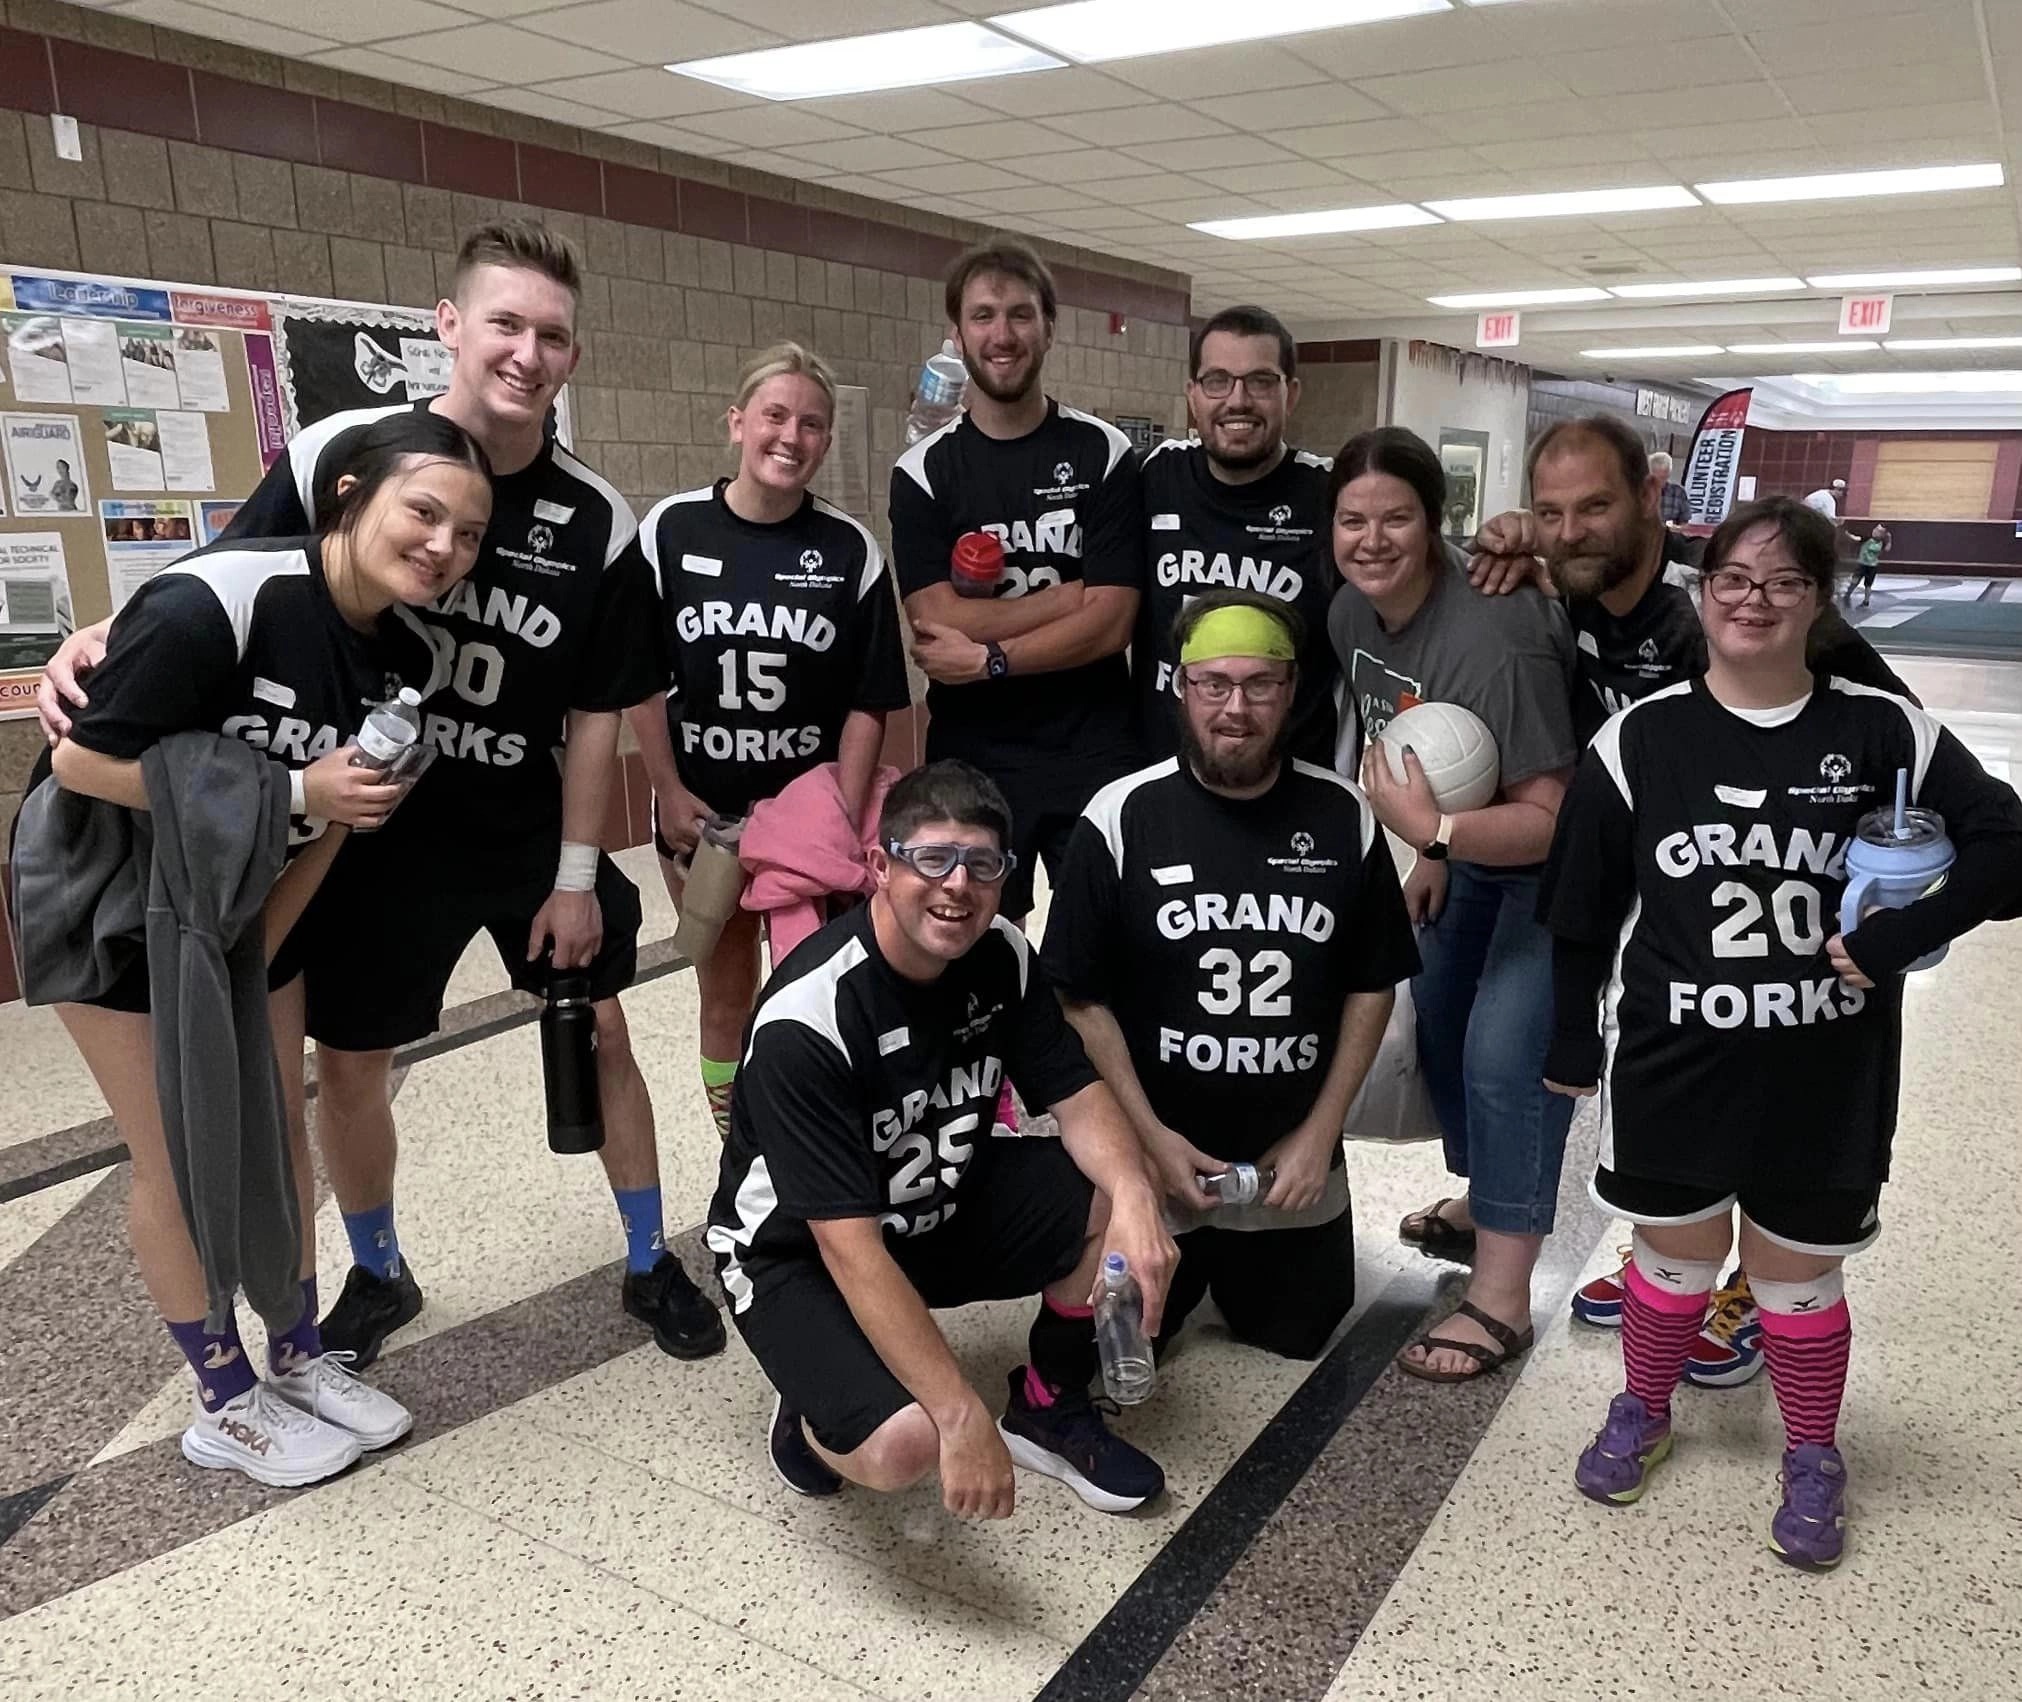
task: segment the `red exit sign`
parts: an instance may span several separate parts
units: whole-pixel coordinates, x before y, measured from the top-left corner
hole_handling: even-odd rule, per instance
[[[1887,335],[1891,325],[1893,296],[1884,294],[1867,296],[1850,296],[1842,299],[1839,331],[1840,335],[1874,336]]]
[[[1478,321],[1476,346],[1483,349],[1516,346],[1519,341],[1520,313],[1513,311],[1480,314]]]

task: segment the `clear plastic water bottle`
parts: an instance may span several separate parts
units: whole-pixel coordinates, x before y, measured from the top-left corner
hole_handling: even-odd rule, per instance
[[[916,443],[940,429],[958,416],[965,400],[968,378],[967,369],[954,341],[948,338],[938,352],[925,361],[906,423],[905,438],[908,445]]]
[[[1102,1288],[1095,1307],[1095,1327],[1105,1392],[1120,1405],[1135,1405],[1147,1399],[1154,1387],[1156,1374],[1151,1345],[1143,1326],[1143,1303],[1141,1291],[1122,1254],[1113,1252],[1105,1255],[1101,1275]]]
[[[418,743],[421,729],[420,694],[412,688],[402,687],[395,696],[371,709],[356,738],[352,764],[392,773],[402,768],[408,755]]]

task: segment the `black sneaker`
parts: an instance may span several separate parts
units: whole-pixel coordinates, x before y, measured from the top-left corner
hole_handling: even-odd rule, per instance
[[[625,1274],[621,1297],[625,1311],[652,1326],[656,1344],[667,1354],[682,1359],[700,1359],[721,1352],[726,1340],[724,1325],[717,1309],[689,1278],[678,1259],[671,1252],[663,1252],[651,1271]]]
[[[325,1351],[352,1353],[351,1369],[362,1370],[378,1358],[387,1337],[417,1317],[423,1306],[423,1294],[404,1260],[392,1278],[380,1278],[362,1266],[352,1265],[337,1301],[318,1325]]]
[[[1085,1391],[1061,1391],[1049,1407],[1033,1406],[1026,1397],[1024,1366],[1011,1370],[1008,1405],[998,1427],[1015,1464],[1065,1482],[1086,1504],[1106,1512],[1130,1512],[1163,1491],[1165,1479],[1158,1463],[1108,1430],[1103,1418],[1121,1411],[1110,1399],[1091,1400]]]
[[[776,1396],[768,1443],[768,1451],[776,1473],[788,1489],[803,1496],[818,1498],[837,1495],[843,1486],[843,1480],[810,1447],[798,1414],[784,1407],[783,1396]]]

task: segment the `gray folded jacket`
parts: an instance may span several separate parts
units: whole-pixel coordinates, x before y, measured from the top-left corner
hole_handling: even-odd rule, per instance
[[[206,1277],[208,1328],[223,1329],[238,1288],[272,1330],[285,1330],[299,1319],[301,1235],[282,1090],[269,1019],[263,907],[288,858],[288,771],[240,740],[194,731],[164,738],[141,758],[150,812],[137,812],[68,792],[48,779],[23,802],[14,847],[16,937],[24,998],[37,1004],[101,997],[143,949],[148,963],[158,1093],[170,1162],[186,1222]]]

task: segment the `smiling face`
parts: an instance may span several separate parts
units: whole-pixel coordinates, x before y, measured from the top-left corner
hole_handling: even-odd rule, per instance
[[[1819,587],[1799,568],[1775,525],[1764,523],[1743,533],[1719,564],[1706,573],[1702,594],[1702,619],[1711,655],[1730,667],[1760,672],[1803,668],[1809,632],[1825,604]],[[1724,598],[1739,593],[1746,599],[1729,602]]]
[[[1411,485],[1393,474],[1368,471],[1345,484],[1337,496],[1333,521],[1333,541],[1336,565],[1346,580],[1379,607],[1421,597],[1430,577],[1430,550],[1434,534],[1422,502]]]
[[[1039,293],[1029,284],[1003,273],[979,272],[964,285],[960,318],[954,327],[958,344],[971,379],[984,394],[1000,404],[1021,401],[1039,385],[1045,356],[1052,346],[1054,326],[1045,318]]]
[[[408,456],[382,480],[352,528],[352,561],[362,582],[398,603],[421,605],[435,601],[473,569],[492,509],[492,484],[477,468],[433,457]],[[341,499],[358,481],[348,473],[339,479],[336,493]]]
[[[910,961],[893,960],[895,969],[914,978],[926,978],[965,955],[988,929],[999,911],[1003,882],[982,883],[959,863],[942,879],[930,880],[879,847],[871,853],[879,894]],[[998,834],[988,828],[941,820],[923,824],[905,835],[907,846],[928,844],[999,847]]]
[[[1256,788],[1271,777],[1278,762],[1292,703],[1293,668],[1286,662],[1256,657],[1227,657],[1192,664],[1180,670],[1182,749],[1195,775],[1211,789],[1240,792]]]
[[[1654,535],[1660,527],[1660,479],[1654,477],[1639,490],[1631,488],[1615,450],[1599,436],[1580,434],[1556,441],[1533,469],[1533,509],[1554,584],[1569,597],[1594,598],[1626,582],[1650,556]]]
[[[495,434],[516,435],[539,425],[578,362],[581,350],[575,336],[576,298],[566,286],[527,266],[479,265],[468,271],[456,301],[443,301],[436,310],[440,338],[455,356],[450,382],[453,413],[483,440]]]
[[[1197,370],[1186,386],[1190,417],[1209,459],[1230,470],[1246,470],[1271,460],[1283,442],[1288,417],[1298,398],[1298,380],[1286,380],[1276,337],[1215,330],[1203,339]],[[1218,389],[1227,380],[1235,380],[1221,397],[1211,396],[1201,380]]]
[[[758,385],[742,406],[732,406],[728,413],[730,443],[740,449],[740,479],[783,494],[799,495],[816,474],[830,446],[832,431],[832,403],[820,384],[802,374],[779,374]]]

